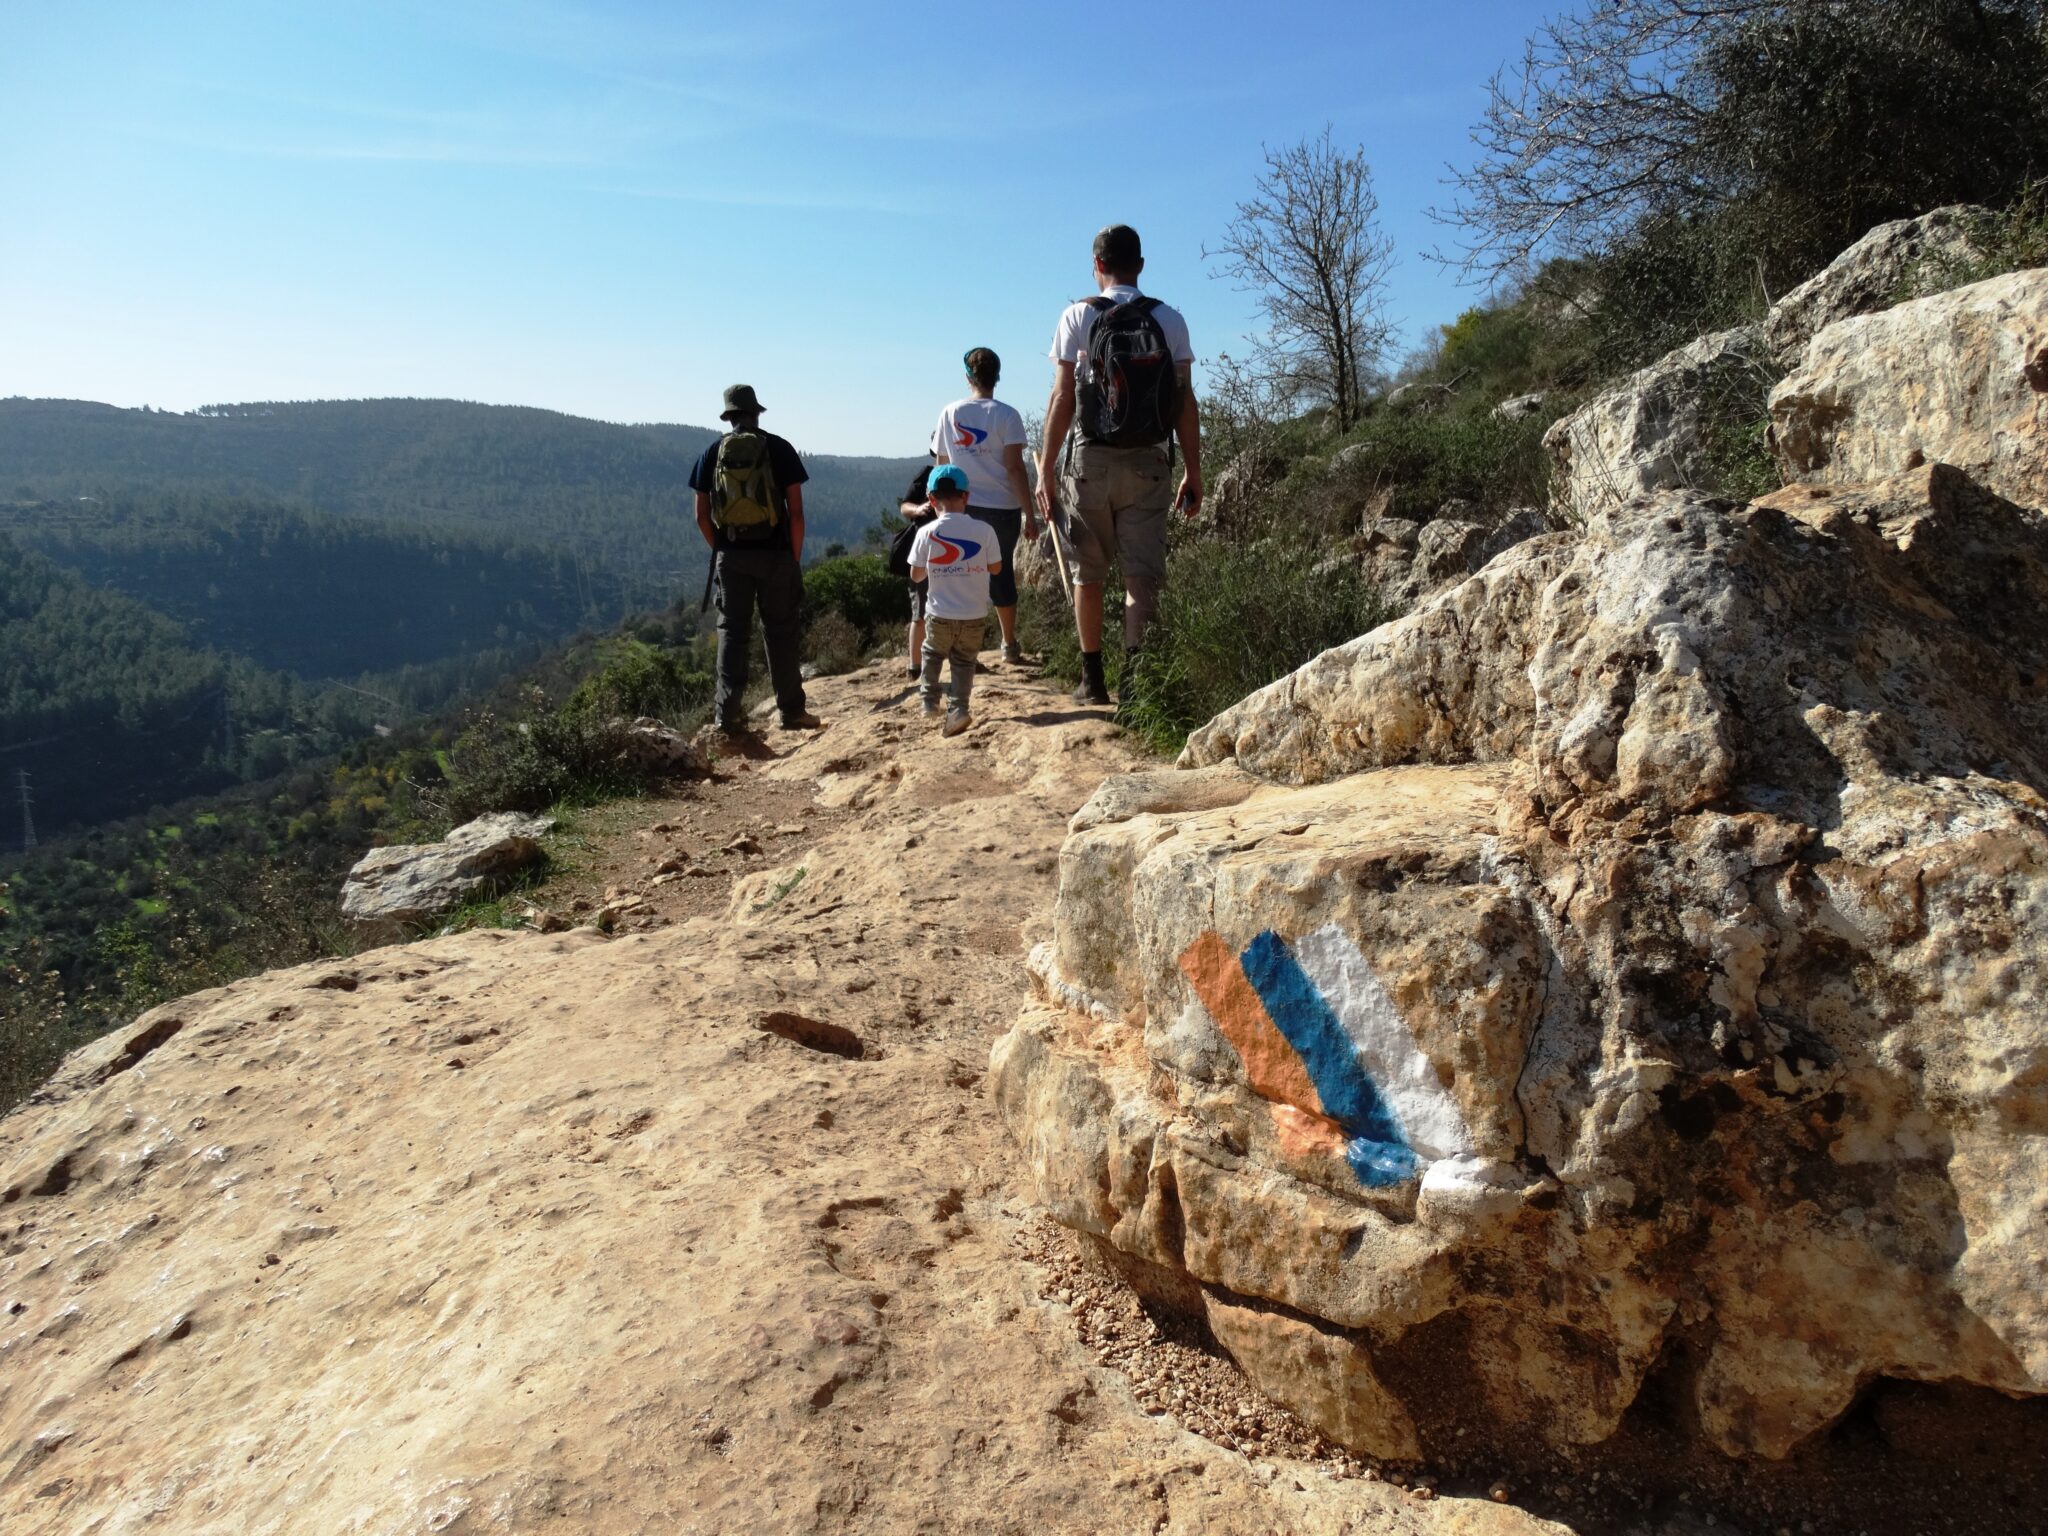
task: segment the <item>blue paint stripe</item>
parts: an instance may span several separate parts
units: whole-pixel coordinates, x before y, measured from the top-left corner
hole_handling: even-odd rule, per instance
[[[1361,1064],[1351,1038],[1282,939],[1270,930],[1257,936],[1241,955],[1243,970],[1279,1030],[1302,1061],[1327,1113],[1352,1136],[1346,1159],[1362,1183],[1375,1186],[1397,1183],[1413,1175],[1419,1163],[1402,1133],[1398,1121]]]

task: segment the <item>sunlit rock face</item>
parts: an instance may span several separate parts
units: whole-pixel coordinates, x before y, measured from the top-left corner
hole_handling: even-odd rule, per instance
[[[2011,273],[1887,310],[1833,323],[1813,337],[1796,369],[1770,395],[1771,443],[1780,471],[1789,483],[1826,484],[1877,479],[1935,461],[1958,468],[1995,493],[2034,509],[2048,509],[2048,269]]]
[[[1556,1446],[1613,1436],[1654,1368],[1676,1383],[1691,1433],[1728,1455],[1782,1456],[1885,1375],[2037,1394],[2048,1379],[2048,800],[2048,520],[1937,464],[1862,486],[1793,487],[1743,509],[1674,491],[1592,515],[1581,533],[1525,540],[1464,582],[1239,703],[1194,735],[1178,772],[1114,780],[1077,816],[1063,852],[1056,939],[1034,958],[1043,991],[994,1053],[996,1096],[1047,1208],[1096,1239],[1163,1302],[1202,1313],[1216,1337],[1266,1390],[1354,1449],[1394,1457],[1433,1453],[1451,1421]]]

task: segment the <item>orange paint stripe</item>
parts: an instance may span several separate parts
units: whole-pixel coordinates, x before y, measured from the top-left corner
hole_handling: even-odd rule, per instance
[[[1263,1003],[1243,972],[1240,962],[1214,931],[1207,931],[1183,952],[1178,963],[1203,1005],[1241,1057],[1253,1092],[1270,1101],[1291,1105],[1321,1118],[1324,1108],[1299,1057],[1274,1025]]]

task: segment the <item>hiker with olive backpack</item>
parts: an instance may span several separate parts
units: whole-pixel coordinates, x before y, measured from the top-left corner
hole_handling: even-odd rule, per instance
[[[746,731],[743,697],[747,682],[754,610],[759,607],[771,678],[783,729],[818,729],[823,723],[807,710],[800,669],[801,556],[804,534],[803,484],[809,476],[791,443],[760,428],[761,405],[750,385],[729,386],[720,415],[730,430],[702,453],[689,475],[698,529],[713,553],[712,579],[718,601],[716,723],[730,736]]]
[[[1123,224],[1100,231],[1092,249],[1097,296],[1069,304],[1058,322],[1050,354],[1056,370],[1038,466],[1037,504],[1056,534],[1064,530],[1074,551],[1074,606],[1084,674],[1074,700],[1092,705],[1110,703],[1102,662],[1103,584],[1113,561],[1120,567],[1125,591],[1123,693],[1127,701],[1136,659],[1165,580],[1169,507],[1192,519],[1203,500],[1198,411],[1190,377],[1193,356],[1186,321],[1175,309],[1140,293],[1136,283],[1144,265],[1138,234]],[[1176,440],[1183,466],[1177,496],[1170,481]],[[1055,477],[1065,444],[1064,488]]]

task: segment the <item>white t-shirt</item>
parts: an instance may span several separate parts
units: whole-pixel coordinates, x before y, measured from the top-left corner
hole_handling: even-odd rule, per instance
[[[942,513],[918,531],[911,550],[910,564],[926,570],[928,582],[927,615],[934,618],[972,620],[984,617],[989,609],[989,564],[1001,561],[996,532],[985,523],[964,513]]]
[[[1064,310],[1057,324],[1049,356],[1056,362],[1075,362],[1077,382],[1088,377],[1088,339],[1098,312],[1087,300],[1076,300]],[[1192,363],[1193,357],[1187,324],[1180,312],[1161,302],[1152,312],[1176,363]],[[1114,284],[1102,291],[1101,296],[1120,303],[1141,296],[1136,285]]]
[[[941,411],[933,439],[934,449],[967,473],[970,505],[995,510],[1016,510],[1020,505],[1011,487],[1004,464],[1005,448],[1027,444],[1023,419],[1013,407],[994,400],[969,398],[952,403]]]

